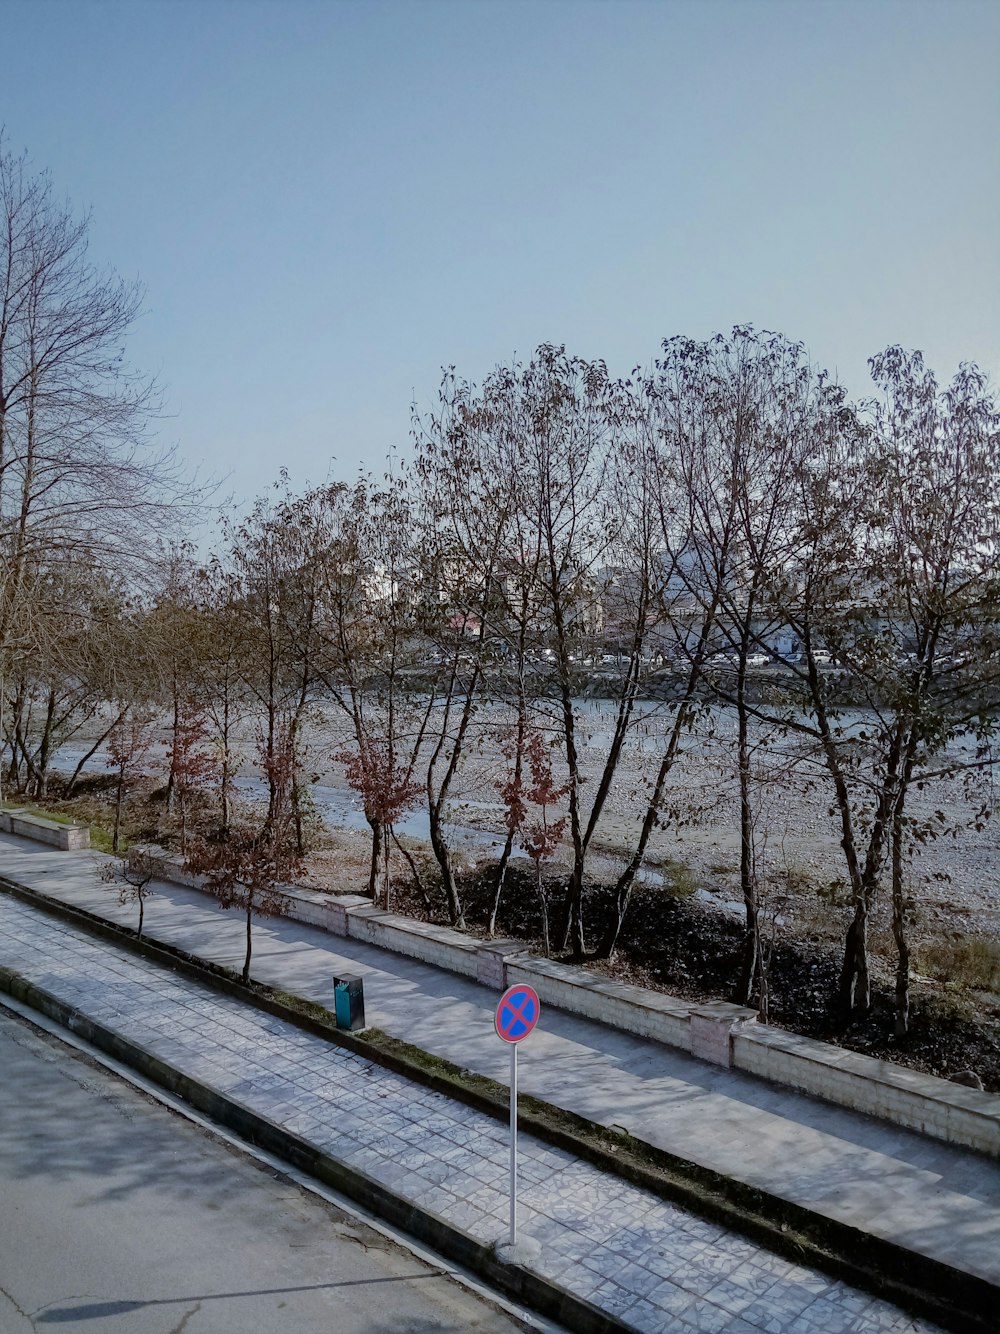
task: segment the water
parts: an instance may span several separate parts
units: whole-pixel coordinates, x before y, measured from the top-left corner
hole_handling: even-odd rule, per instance
[[[371,833],[359,796],[354,791],[316,783],[310,789],[310,795],[324,822],[333,829],[341,829]],[[499,857],[504,845],[504,840],[479,829],[448,820],[443,826],[449,845],[469,856],[473,854]],[[430,838],[430,823],[427,811],[419,807],[397,819],[394,827],[396,834],[427,842]],[[54,752],[52,766],[54,770],[68,775],[72,772],[90,747],[67,745]],[[233,787],[251,801],[259,802],[267,800],[267,786],[263,779],[249,774],[233,779]],[[99,751],[83,765],[84,772],[107,773],[113,769],[105,753]],[[463,800],[462,805],[470,809],[502,811],[503,807],[496,803]],[[524,856],[521,851],[515,847],[513,856]]]

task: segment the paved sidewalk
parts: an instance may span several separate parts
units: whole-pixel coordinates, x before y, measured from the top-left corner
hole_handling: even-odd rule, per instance
[[[621,1126],[651,1144],[1000,1285],[1000,1163],[720,1067],[548,1007],[521,1056],[521,1090],[602,1124]],[[368,1023],[472,1070],[506,1082],[507,1055],[492,1031],[495,994],[460,976],[301,924],[278,920],[254,925],[254,977],[330,1006],[333,974],[349,970],[364,975]],[[0,836],[0,872],[26,885],[132,925],[135,919],[98,880],[100,854],[60,854],[9,836]],[[243,955],[243,921],[238,915],[221,912],[203,893],[164,884],[146,906],[147,931],[154,936],[221,963],[239,968]]]
[[[506,1127],[489,1117],[421,1087],[340,1048],[201,986],[10,898],[0,894],[0,963],[152,1054],[381,1182],[425,1210],[438,1213],[482,1242],[502,1238],[505,1230],[507,1151]],[[754,1245],[537,1140],[521,1137],[521,1228],[542,1244],[537,1272],[640,1331],[680,1330],[814,1334],[878,1329],[933,1334],[933,1325],[916,1321],[889,1305]]]

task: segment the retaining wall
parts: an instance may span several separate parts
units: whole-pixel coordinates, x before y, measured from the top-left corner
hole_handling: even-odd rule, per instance
[[[826,1100],[950,1142],[1000,1158],[1000,1097],[825,1043],[760,1024],[755,1030],[735,1033],[732,1038],[733,1066],[776,1083],[787,1085]]]
[[[608,979],[586,969],[534,957],[515,941],[481,941],[448,928],[420,922],[375,908],[369,899],[356,895],[326,895],[288,887],[293,919],[470,977],[499,991],[519,981],[532,985],[543,1002],[681,1050],[706,1061],[737,1069],[934,1137],[1000,1158],[1000,1097],[757,1023],[754,1011],[723,1002],[692,1002]],[[203,881],[185,870],[179,860],[158,850],[139,849],[129,855],[148,858],[157,877],[201,889]]]
[[[82,850],[90,847],[90,832],[88,826],[68,825],[15,810],[0,811],[0,831],[42,842],[61,850]]]

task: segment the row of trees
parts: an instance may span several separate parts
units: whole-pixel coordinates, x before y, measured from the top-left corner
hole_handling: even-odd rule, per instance
[[[868,928],[878,895],[889,895],[898,950],[897,1023],[905,1031],[908,1001],[909,853],[949,823],[916,814],[913,791],[960,772],[968,782],[970,822],[987,818],[1000,668],[999,496],[1000,424],[995,395],[973,365],[942,388],[917,354],[891,348],[872,361],[873,397],[860,403],[810,365],[801,345],[745,326],[703,342],[670,338],[652,366],[623,379],[551,345],[474,385],[447,371],[433,411],[414,417],[412,461],[378,477],[294,492],[287,480],[226,528],[219,552],[203,560],[170,536],[196,496],[143,441],[154,405],[151,386],[124,373],[118,350],[139,294],[87,264],[84,228],[53,202],[49,187],[7,154],[0,158],[6,277],[0,312],[0,699],[7,785],[43,794],[57,749],[79,732],[78,771],[103,740],[128,764],[154,716],[168,729],[167,801],[183,818],[191,788],[211,779],[219,803],[216,847],[234,844],[241,738],[255,737],[268,800],[253,845],[276,869],[307,849],[319,710],[340,719],[337,749],[371,830],[370,890],[384,880],[400,817],[420,804],[449,918],[461,926],[464,908],[445,816],[472,748],[489,744],[503,761],[504,841],[496,864],[494,921],[518,845],[541,867],[563,841],[568,859],[568,910],[552,933],[556,949],[611,954],[655,832],[676,817],[670,791],[689,738],[723,705],[737,721],[731,760],[739,794],[740,879],[747,932],[736,994],[749,1001],[762,985],[760,784],[775,755],[829,790],[851,904],[839,991],[845,1014],[870,1005]],[[662,699],[662,750],[652,763],[634,846],[614,888],[616,919],[602,940],[589,939],[585,894],[595,839],[650,692]],[[611,660],[612,727],[596,773],[583,772],[584,692],[595,654]],[[761,650],[783,667],[765,692],[751,667]],[[503,729],[484,730],[484,703],[504,705]]]

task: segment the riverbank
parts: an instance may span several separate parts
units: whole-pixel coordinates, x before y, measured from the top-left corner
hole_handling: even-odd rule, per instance
[[[877,905],[871,934],[874,1007],[866,1020],[843,1032],[829,1003],[835,991],[845,909],[790,884],[781,904],[773,903],[767,929],[771,943],[769,971],[770,1021],[783,1028],[946,1078],[971,1069],[987,1089],[1000,1092],[1000,980],[997,954],[988,938],[926,927],[915,941],[912,1026],[906,1038],[893,1038],[891,997],[893,945],[883,905]],[[613,963],[592,960],[588,966],[609,976],[691,999],[730,999],[738,969],[743,908],[723,891],[707,889],[687,862],[663,860],[652,881],[637,885]],[[317,889],[362,892],[367,882],[371,839],[360,829],[327,827],[317,833],[319,846],[308,856],[306,883]],[[391,908],[423,920],[446,922],[446,907],[429,850],[412,836],[402,837],[422,877],[418,888],[401,856],[393,861]],[[541,921],[537,891],[523,864],[515,862],[500,907],[498,931],[540,947]],[[468,930],[484,936],[494,893],[492,859],[476,844],[457,858]],[[161,790],[148,778],[133,785],[126,807],[128,836],[137,841],[155,840],[166,829]],[[594,858],[587,890],[588,945],[597,946],[609,918],[615,857],[606,851]],[[100,825],[111,816],[111,777],[92,775],[74,800],[61,802],[56,792],[44,805]],[[566,880],[555,866],[546,881],[551,921],[559,922]]]

